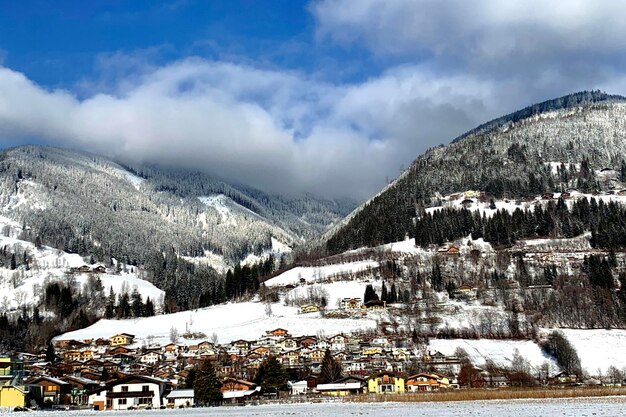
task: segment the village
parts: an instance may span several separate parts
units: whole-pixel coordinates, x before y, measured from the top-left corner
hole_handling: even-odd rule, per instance
[[[477,368],[464,359],[422,349],[409,338],[378,336],[372,334],[354,335],[340,334],[327,337],[310,336],[292,337],[287,329],[278,328],[267,331],[258,340],[236,340],[224,345],[206,341],[190,345],[171,343],[161,346],[139,345],[132,334],[116,334],[107,339],[85,340],[56,340],[55,345],[39,355],[25,353],[0,357],[0,408],[22,409],[37,408],[115,410],[193,407],[196,403],[189,379],[197,366],[207,361],[213,364],[221,383],[222,405],[254,403],[261,401],[342,397],[361,395],[403,394],[465,389],[500,389],[518,386],[546,385],[569,386],[582,385],[575,375],[560,373],[536,379],[519,373]],[[270,389],[253,382],[260,367],[271,358],[278,362],[290,376],[283,387]],[[340,370],[331,382],[323,374],[323,363],[330,354],[333,362],[340,365]]]

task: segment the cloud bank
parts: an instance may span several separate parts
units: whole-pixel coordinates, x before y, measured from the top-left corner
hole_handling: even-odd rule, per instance
[[[67,90],[49,90],[31,81],[23,74],[0,66],[0,135],[13,143],[27,143],[33,140],[150,162],[162,162],[206,171],[231,181],[252,185],[270,191],[289,193],[310,192],[331,197],[346,196],[365,198],[374,193],[426,148],[447,142],[478,124],[537,101],[585,89],[601,88],[613,93],[626,92],[626,78],[621,70],[626,46],[626,26],[619,21],[626,11],[626,4],[610,0],[557,2],[480,0],[476,2],[444,1],[323,0],[309,5],[316,22],[318,43],[332,43],[339,48],[365,48],[374,60],[394,63],[364,81],[348,83],[322,81],[310,74],[278,68],[270,70],[244,64],[191,57],[161,66],[134,65],[109,88],[94,83],[86,95]]]

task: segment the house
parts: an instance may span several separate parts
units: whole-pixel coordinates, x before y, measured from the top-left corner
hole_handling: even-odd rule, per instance
[[[288,330],[280,328],[279,328],[269,331],[266,332],[267,335],[280,338],[289,336]]]
[[[457,255],[461,252],[460,251],[459,247],[455,246],[456,245],[452,245],[448,247],[439,252],[442,253],[446,255]]]
[[[317,385],[316,389],[320,394],[324,395],[341,397],[351,395],[356,395],[360,394],[364,392],[363,386],[358,382],[348,382],[344,383],[335,383],[321,384]]]
[[[300,307],[300,313],[303,314],[318,312],[319,312],[319,307],[314,305],[307,305]]]
[[[349,310],[360,309],[362,306],[362,302],[360,298],[343,298],[341,301],[341,308],[344,309]]]
[[[41,387],[43,404],[69,404],[71,400],[70,396],[71,390],[71,385],[63,380],[47,376],[39,376],[25,381],[25,385],[35,385]]]
[[[291,381],[288,382],[288,386],[290,391],[290,395],[305,395],[309,391],[308,386],[308,384],[306,380],[302,380],[302,381],[291,382]]]
[[[144,364],[150,365],[154,365],[158,363],[162,360],[163,356],[159,353],[154,351],[150,351],[140,356],[139,361]]]
[[[100,383],[94,380],[88,379],[83,377],[79,377],[68,375],[61,378],[61,379],[66,382],[70,385],[70,398],[72,404],[83,405],[88,405],[88,393],[100,387]]]
[[[82,265],[82,266],[75,268],[73,268],[73,271],[79,273],[89,273],[92,271],[91,268],[87,265]]]
[[[442,388],[447,388],[450,384],[448,378],[434,373],[419,373],[419,374],[411,376],[406,380],[406,390],[409,392],[426,392],[437,391]]]
[[[237,403],[242,404],[254,397],[261,395],[261,387],[256,387],[255,389],[243,391],[226,391],[222,392],[223,401],[227,403]]]
[[[348,342],[348,338],[342,334],[338,335],[337,335],[330,338],[330,349],[333,351],[344,351],[346,348]]]
[[[134,341],[135,336],[130,334],[125,333],[121,333],[110,337],[109,342],[110,340],[110,346],[114,347],[119,346],[126,346],[132,344]]]
[[[94,273],[98,273],[103,274],[107,272],[105,267],[101,265],[98,265],[100,266],[97,266],[92,270]]]
[[[404,378],[392,372],[385,371],[368,377],[368,392],[370,393],[383,394],[396,393],[400,394],[405,392],[405,383]]]
[[[232,391],[243,391],[254,390],[257,386],[255,383],[243,380],[232,378],[225,378],[222,383],[221,392]]]
[[[8,384],[9,385],[0,385],[0,409],[4,408],[8,408],[23,407],[26,405],[26,400],[28,392],[24,386],[16,386]]]
[[[549,192],[547,192],[542,194],[542,199],[545,200],[552,200],[554,198],[554,194]]]
[[[166,390],[170,388],[169,381],[157,378],[139,375],[131,375],[108,384],[106,386],[94,391],[89,397],[88,403],[95,409],[100,410],[125,410],[137,408],[160,408]]]
[[[301,338],[300,338],[298,344],[299,342],[299,346],[306,348],[315,345],[317,342],[317,338],[314,336],[305,336]]]
[[[167,408],[185,408],[193,406],[195,403],[194,389],[176,389],[178,390],[173,390],[166,396],[167,404]]]

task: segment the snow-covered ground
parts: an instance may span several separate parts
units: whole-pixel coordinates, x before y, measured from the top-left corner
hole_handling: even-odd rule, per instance
[[[134,188],[138,190],[142,187],[141,186],[145,181],[145,179],[138,176],[120,167],[119,169],[114,169],[115,173],[121,176],[133,185]]]
[[[429,343],[429,347],[432,352],[438,351],[446,355],[452,356],[457,348],[461,348],[465,350],[474,364],[481,366],[488,358],[499,365],[509,366],[516,351],[530,363],[534,367],[539,367],[545,362],[549,362],[556,370],[556,365],[551,358],[545,356],[538,345],[532,341],[508,340],[494,340],[480,339],[476,340],[468,339],[432,339]]]
[[[48,282],[57,281],[68,281],[72,279],[76,286],[82,287],[88,280],[90,274],[84,273],[68,274],[71,268],[77,268],[87,264],[86,260],[76,254],[70,254],[48,247],[36,248],[33,243],[16,239],[21,231],[21,226],[5,218],[0,218],[0,231],[7,232],[8,236],[0,235],[0,248],[8,247],[10,252],[14,252],[21,257],[26,251],[28,255],[30,267],[28,271],[22,266],[14,270],[0,267],[0,310],[6,310],[15,309],[22,305],[32,305],[39,301],[42,290]],[[136,267],[132,271],[122,272],[118,274],[95,274],[102,282],[106,296],[112,287],[117,295],[123,290],[130,292],[136,287],[141,294],[144,300],[149,296],[156,304],[162,299],[164,292],[149,282],[138,278]],[[90,264],[91,268],[98,266]]]
[[[281,286],[300,283],[300,279],[305,279],[307,283],[320,282],[328,280],[335,276],[346,275],[379,267],[379,262],[370,260],[361,261],[313,267],[299,267],[293,268],[265,282],[268,287]]]
[[[61,335],[58,339],[81,339],[107,337],[120,332],[135,334],[141,342],[149,337],[156,343],[164,344],[169,343],[170,328],[174,327],[181,334],[187,331],[194,332],[201,332],[210,337],[213,333],[217,334],[219,343],[226,343],[239,339],[255,340],[264,335],[264,331],[280,327],[286,329],[295,336],[324,334],[328,336],[344,332],[349,333],[354,331],[374,328],[377,322],[373,319],[337,319],[321,318],[318,313],[301,315],[298,308],[285,306],[280,303],[270,304],[272,312],[268,315],[267,305],[259,302],[241,302],[224,304],[196,310],[144,318],[121,320],[101,320],[90,327]],[[179,343],[192,344],[198,341],[181,339]]]
[[[225,417],[238,417],[244,415],[254,417],[306,416],[313,417],[347,417],[360,416],[364,417],[386,415],[455,417],[464,416],[481,417],[485,416],[512,417],[527,417],[548,416],[571,417],[589,416],[600,417],[613,417],[623,415],[626,401],[623,397],[606,397],[602,398],[587,398],[565,399],[471,401],[418,403],[349,403],[333,402],[329,398],[327,403],[277,404],[256,406],[155,410],[143,410],[138,413],[145,417],[159,417],[163,416],[182,417],[204,417],[208,416]],[[70,411],[63,414],[79,417],[95,415],[93,411]],[[116,411],[115,415],[121,417],[135,417],[138,411]],[[36,414],[42,417],[58,416],[59,411],[43,411]]]
[[[564,333],[568,340],[575,348],[581,360],[581,366],[589,372],[594,375],[598,374],[598,369],[604,375],[608,367],[613,366],[621,370],[626,367],[626,330],[611,330],[597,329],[591,330],[559,329]]]

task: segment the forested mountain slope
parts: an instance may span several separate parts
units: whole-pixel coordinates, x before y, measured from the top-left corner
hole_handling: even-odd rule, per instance
[[[332,253],[363,246],[375,246],[382,243],[397,241],[416,234],[416,221],[421,218],[425,208],[440,205],[439,197],[469,190],[479,191],[488,198],[502,198],[517,199],[549,192],[560,192],[572,188],[589,193],[620,188],[626,176],[626,167],[623,162],[626,149],[626,98],[597,92],[581,92],[534,105],[520,111],[485,124],[461,136],[448,145],[431,149],[419,156],[405,172],[382,192],[353,212],[348,219],[325,235],[325,248]]]
[[[23,225],[22,239],[88,257],[109,266],[112,257],[125,264],[137,266],[147,271],[147,278],[176,299],[181,307],[194,305],[190,298],[208,290],[217,273],[211,268],[234,266],[249,255],[273,250],[283,252],[317,234],[352,210],[355,204],[347,200],[338,202],[306,196],[289,197],[272,195],[248,187],[233,185],[198,172],[191,172],[117,162],[98,155],[41,146],[25,146],[0,152],[0,215]]]

